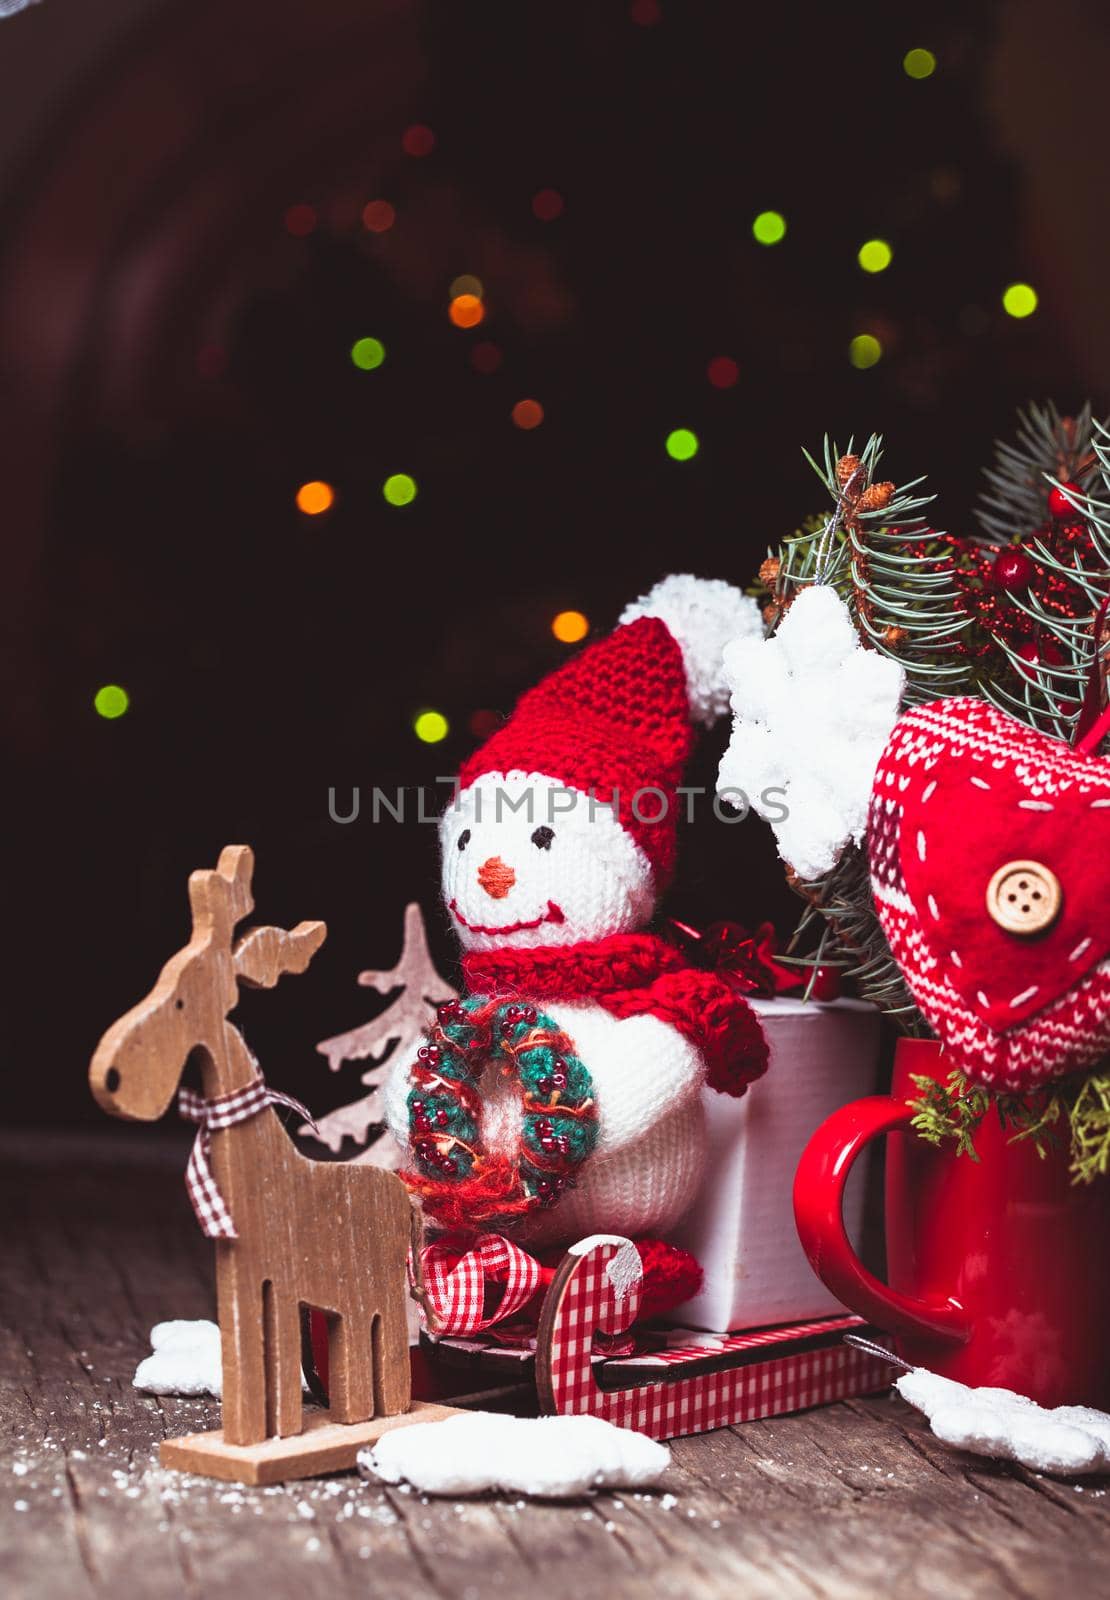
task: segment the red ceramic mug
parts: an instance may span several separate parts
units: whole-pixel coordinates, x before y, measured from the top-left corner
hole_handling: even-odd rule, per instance
[[[1029,1141],[1013,1144],[992,1111],[974,1137],[978,1160],[927,1144],[910,1127],[911,1101],[921,1096],[913,1075],[945,1080],[948,1069],[938,1042],[901,1039],[897,1049],[891,1095],[863,1098],[836,1111],[813,1135],[801,1158],[794,1185],[795,1217],[803,1246],[818,1276],[844,1304],[894,1336],[902,1358],[964,1383],[1011,1388],[1049,1406],[1068,1403],[1110,1408],[1110,1275],[1105,1261],[1110,1225],[1110,1178],[1076,1186],[1070,1180],[1066,1133],[1043,1159]],[[870,1140],[889,1133],[885,1188],[885,1228],[889,1283],[880,1282],[860,1261],[846,1235],[842,1215],[843,1190],[854,1161]]]

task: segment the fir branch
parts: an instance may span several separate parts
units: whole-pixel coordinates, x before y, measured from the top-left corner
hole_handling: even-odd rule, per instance
[[[849,845],[832,871],[819,881],[808,883],[792,875],[789,879],[792,888],[806,901],[806,908],[791,939],[786,958],[801,968],[810,969],[809,987],[813,984],[818,967],[839,966],[861,995],[881,1009],[905,1034],[920,1035],[927,1031],[900,969],[891,952],[875,909],[866,854],[861,846]],[[794,954],[816,924],[822,928],[816,949],[805,955]]]
[[[1110,501],[1100,495],[1110,493],[1110,433],[1085,404],[1076,417],[1064,417],[1052,403],[1018,412],[1017,444],[997,443],[995,465],[986,472],[988,487],[977,514],[988,534],[999,543],[1020,542],[1044,574],[1045,584],[1009,595],[1009,604],[1028,619],[1028,642],[1036,644],[1037,660],[1031,660],[995,627],[987,633],[988,644],[979,691],[1000,709],[1051,736],[1071,742],[1096,656],[1110,651],[1110,638],[1094,639],[1095,618],[1110,589]],[[1062,553],[1052,547],[1055,524],[1049,513],[1048,495],[1058,488],[1090,531],[1090,547],[1082,553],[1074,543]],[[1060,602],[1061,589],[1069,598],[1068,606]]]
[[[1030,533],[1046,521],[1049,486],[1057,480],[1076,482],[1086,491],[1095,476],[1096,468],[1091,405],[1087,402],[1074,418],[1062,416],[1053,402],[1040,406],[1032,404],[1018,413],[1016,444],[996,440],[994,466],[984,473],[989,488],[982,494],[976,516],[988,536],[1001,544]]]

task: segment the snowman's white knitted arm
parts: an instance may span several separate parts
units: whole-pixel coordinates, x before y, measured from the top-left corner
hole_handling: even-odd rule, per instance
[[[598,1153],[617,1150],[643,1135],[648,1129],[688,1103],[700,1090],[706,1071],[700,1054],[692,1043],[669,1024],[652,1015],[642,1014],[619,1020],[608,1015],[560,1015],[562,1007],[547,1008],[575,1040],[576,1051],[592,1076],[599,1120]]]
[[[389,1067],[383,1086],[382,1100],[387,1128],[401,1145],[407,1146],[409,1131],[407,1097],[412,1086],[410,1071],[412,1063],[408,1058],[399,1056]]]

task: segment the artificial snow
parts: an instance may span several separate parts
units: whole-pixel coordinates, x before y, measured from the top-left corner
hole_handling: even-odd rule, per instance
[[[616,1427],[603,1419],[582,1415],[522,1419],[497,1413],[476,1412],[433,1423],[414,1424],[390,1431],[358,1455],[359,1470],[368,1480],[394,1484],[404,1481],[423,1493],[439,1495],[476,1494],[492,1490],[544,1499],[568,1498],[610,1487],[644,1488],[655,1484],[670,1463],[670,1450],[643,1434]]]
[[[1005,1388],[972,1388],[917,1367],[897,1378],[895,1385],[902,1397],[925,1414],[936,1437],[946,1443],[976,1454],[1014,1461],[1033,1470],[1062,1476],[1110,1471],[1110,1414],[1078,1405],[1046,1409],[1027,1398]]]
[[[140,1363],[134,1375],[133,1387],[153,1394],[193,1396],[207,1394],[219,1399],[222,1392],[222,1376],[220,1331],[216,1323],[206,1320],[172,1320],[156,1324],[151,1330],[150,1339],[153,1353]]]
[[[681,650],[692,721],[709,726],[728,711],[728,692],[722,661],[724,648],[732,639],[762,637],[761,613],[756,601],[725,581],[682,574],[665,577],[651,591],[626,608],[619,619],[622,626],[645,616],[661,619]]]
[[[568,1253],[577,1256],[586,1256],[598,1245],[612,1244],[618,1247],[615,1254],[606,1264],[605,1275],[618,1299],[626,1299],[643,1275],[642,1263],[638,1250],[632,1241],[621,1235],[595,1234],[586,1237],[567,1247]]]
[[[739,792],[753,809],[771,823],[782,857],[804,881],[814,881],[832,869],[847,844],[863,840],[874,773],[897,717],[905,673],[895,660],[862,647],[845,603],[831,586],[813,585],[800,591],[771,639],[737,638],[724,651],[725,677],[732,691],[733,733],[719,769],[718,793],[742,809]]]

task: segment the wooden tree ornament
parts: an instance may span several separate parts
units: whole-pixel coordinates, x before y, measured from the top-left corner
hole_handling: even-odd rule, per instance
[[[395,1056],[413,1056],[428,1027],[435,1021],[436,1007],[444,1001],[457,998],[457,992],[437,972],[430,953],[421,908],[412,901],[405,908],[402,952],[397,965],[389,969],[370,969],[359,973],[357,982],[383,996],[400,991],[384,1011],[367,1023],[318,1043],[317,1051],[325,1056],[333,1073],[348,1061],[372,1060],[360,1081],[372,1092],[320,1118],[316,1131],[306,1124],[298,1132],[318,1139],[337,1155],[347,1137],[359,1146],[366,1145],[372,1130],[384,1122],[381,1075]],[[358,1163],[398,1169],[406,1155],[392,1139],[379,1137],[361,1154],[353,1158]]]
[[[192,1165],[190,1190],[199,1218],[226,1230],[217,1240],[217,1288],[223,1374],[222,1430],[163,1442],[160,1457],[165,1465],[250,1482],[268,1482],[353,1465],[357,1450],[393,1425],[449,1414],[447,1408],[423,1405],[412,1408],[406,1319],[406,1254],[419,1251],[419,1223],[398,1177],[371,1166],[311,1162],[297,1151],[268,1100],[257,1063],[228,1016],[237,1003],[239,983],[270,989],[285,972],[303,972],[327,933],[322,922],[303,922],[291,931],[258,926],[235,941],[234,928],[252,909],[253,854],[247,846],[228,846],[214,871],[196,871],[188,882],[194,929],[189,944],[168,961],[149,995],[107,1030],[90,1064],[90,1085],[100,1106],[115,1116],[146,1121],[160,1118],[173,1098],[187,1060],[195,1052],[200,1064],[208,1124],[200,1136],[214,1186],[198,1196]],[[302,1435],[301,1312],[315,1307],[329,1319],[330,1411],[312,1417]]]

